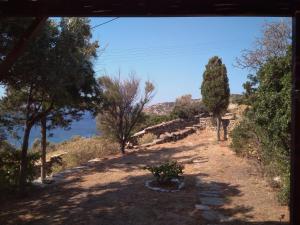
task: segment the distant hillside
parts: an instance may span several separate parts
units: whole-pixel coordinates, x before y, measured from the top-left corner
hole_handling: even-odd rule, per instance
[[[144,112],[148,114],[162,115],[166,115],[170,113],[173,109],[175,105],[175,102],[162,102],[164,103],[159,103],[149,106],[144,109]],[[240,94],[231,94],[230,101],[232,103],[236,103],[237,101],[237,100],[241,99],[242,95]],[[201,101],[201,99],[194,99],[194,101]]]
[[[237,103],[242,99],[243,95],[241,94],[231,94],[230,97],[230,102],[233,103]]]
[[[150,114],[161,115],[165,115],[171,113],[175,105],[175,102],[164,102],[162,103],[158,103],[145,108],[144,111],[145,113]]]

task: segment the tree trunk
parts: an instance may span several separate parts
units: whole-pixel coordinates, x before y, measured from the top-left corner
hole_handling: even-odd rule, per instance
[[[42,117],[41,122],[41,155],[41,180],[43,184],[45,182],[46,174],[46,145],[47,147],[46,137],[47,133],[46,132],[46,117]]]
[[[222,120],[222,124],[224,133],[224,140],[227,140],[227,128],[229,124],[229,121],[227,120]]]
[[[120,145],[120,149],[123,155],[124,153],[125,155],[125,148],[126,144],[123,140],[123,143],[122,141]]]
[[[21,195],[24,194],[26,182],[27,172],[27,156],[29,137],[32,126],[27,122],[25,124],[25,128],[23,138],[21,153],[21,158],[19,182],[19,191]]]
[[[221,125],[220,122],[221,124],[221,119],[219,115],[217,118],[217,140],[220,141],[220,129]]]

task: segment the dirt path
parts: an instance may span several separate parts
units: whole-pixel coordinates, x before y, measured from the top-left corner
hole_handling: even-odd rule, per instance
[[[218,224],[222,221],[227,224],[282,224],[277,222],[282,214],[286,215],[284,221],[288,221],[288,212],[287,207],[279,206],[276,201],[275,194],[262,178],[246,160],[235,156],[225,142],[217,143],[213,133],[206,131],[188,137],[175,143],[169,143],[158,145],[149,149],[127,154],[123,157],[117,156],[104,159],[90,167],[78,172],[69,175],[65,182],[42,189],[37,189],[26,198],[18,201],[0,204],[0,224],[73,224],[122,225],[148,225],[152,224],[165,225],[183,225]],[[144,187],[145,181],[151,177],[148,172],[142,169],[145,165],[161,163],[166,160],[177,160],[185,165],[185,187],[182,191],[175,193],[161,193],[152,191]],[[202,208],[208,207],[210,211]]]

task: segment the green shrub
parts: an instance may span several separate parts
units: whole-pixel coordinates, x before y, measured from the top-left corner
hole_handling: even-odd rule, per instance
[[[280,188],[280,190],[278,194],[278,199],[281,204],[285,204],[289,202],[290,202],[290,173],[288,172],[281,178],[283,178],[282,180],[282,184]]]
[[[230,132],[231,142],[230,147],[239,155],[249,157],[255,157],[259,159],[258,150],[259,149],[260,149],[258,137],[257,136],[254,128],[250,121],[245,118]]]
[[[166,183],[170,182],[173,178],[179,178],[183,173],[183,171],[184,167],[177,162],[175,161],[170,161],[158,166],[147,166],[143,169],[149,170],[153,175],[158,183]]]
[[[146,134],[140,138],[138,140],[138,144],[141,145],[153,142],[156,138],[157,139],[156,135],[149,133]]]
[[[290,178],[289,159],[286,155],[284,149],[280,149],[280,147],[269,141],[268,137],[265,133],[260,127],[255,125],[251,120],[246,117],[231,131],[230,135],[232,139],[231,144],[231,148],[239,155],[246,157],[253,157],[259,160],[262,166],[264,174],[272,184],[274,177],[280,177],[281,182],[279,183],[278,196],[279,203],[286,204],[289,202],[290,188]]]
[[[8,190],[17,188],[18,184],[20,168],[21,157],[21,153],[20,150],[17,150],[7,143],[3,142],[5,143],[1,143],[0,150],[0,190]],[[36,153],[29,153],[27,157],[27,175],[26,179],[27,183],[31,183],[34,178],[35,174],[35,162],[37,162],[40,156]]]

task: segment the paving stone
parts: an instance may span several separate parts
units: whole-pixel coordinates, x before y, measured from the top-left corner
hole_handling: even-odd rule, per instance
[[[209,221],[219,221],[220,215],[219,213],[213,210],[209,210],[207,211],[203,211],[202,216],[203,218]]]
[[[210,210],[210,207],[206,205],[200,204],[196,204],[195,207],[196,209],[203,210]]]
[[[203,211],[202,214],[203,218],[209,221],[217,221],[224,222],[229,221],[228,217],[227,217],[220,213],[216,211],[212,210],[206,210],[208,211]]]
[[[224,204],[224,200],[223,198],[213,197],[200,197],[200,200],[202,204],[215,206],[219,206]]]
[[[220,193],[219,192],[211,191],[204,191],[200,193],[200,196],[209,197],[219,197],[220,195]]]

